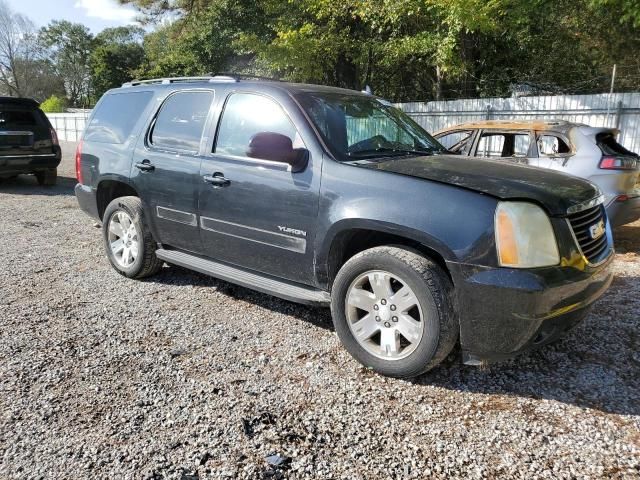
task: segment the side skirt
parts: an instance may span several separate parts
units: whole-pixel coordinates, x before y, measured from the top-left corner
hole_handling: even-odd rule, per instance
[[[330,296],[328,292],[315,289],[305,286],[294,284],[255,272],[251,272],[232,266],[214,261],[176,250],[158,249],[155,256],[168,263],[180,266],[223,280],[297,303],[327,307],[330,303]]]

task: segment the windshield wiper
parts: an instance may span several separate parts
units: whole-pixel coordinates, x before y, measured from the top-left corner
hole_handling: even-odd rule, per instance
[[[348,152],[347,155],[351,157],[360,158],[374,157],[380,154],[387,154],[391,153],[398,154],[393,156],[414,155],[433,155],[435,151],[431,150],[422,150],[408,149],[389,147],[379,147],[374,149],[367,149],[361,150],[354,152]]]

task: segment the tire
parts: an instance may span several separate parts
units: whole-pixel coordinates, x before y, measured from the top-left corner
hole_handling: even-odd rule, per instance
[[[334,325],[339,338],[350,354],[363,365],[387,376],[401,378],[412,378],[428,371],[444,360],[452,350],[458,338],[459,324],[453,301],[453,285],[443,270],[432,261],[416,252],[401,247],[385,246],[370,249],[357,254],[345,263],[337,274],[332,290],[331,308]],[[376,295],[377,288],[382,289],[386,294]],[[359,331],[362,340],[357,340],[355,332]],[[368,336],[374,328],[380,329],[372,335]],[[375,289],[371,279],[379,285]],[[371,323],[372,313],[376,323]],[[354,307],[355,303],[365,308]]]
[[[35,175],[39,185],[44,186],[55,186],[57,182],[57,169],[53,168],[45,171],[35,173]]]
[[[104,214],[102,228],[104,244],[108,259],[117,272],[129,278],[138,279],[153,275],[161,269],[163,262],[156,257],[157,244],[154,240],[150,231],[146,224],[141,202],[138,197],[128,196],[114,199],[107,207]],[[118,244],[115,250],[111,247],[121,239],[123,244]],[[129,218],[129,224],[124,220]],[[126,251],[126,256],[128,261],[124,260]],[[130,230],[132,224],[134,231]]]

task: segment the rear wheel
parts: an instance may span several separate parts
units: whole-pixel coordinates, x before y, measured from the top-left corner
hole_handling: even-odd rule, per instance
[[[55,168],[35,173],[35,175],[39,185],[46,186],[52,186],[56,185],[57,181],[57,170],[58,169]]]
[[[145,222],[141,201],[136,197],[129,196],[115,199],[107,206],[103,219],[103,236],[107,255],[113,267],[124,276],[131,278],[143,278],[157,273],[164,263],[156,257],[155,253],[157,246]]]
[[[332,315],[337,334],[349,352],[361,363],[385,375],[396,377],[412,377],[422,374],[440,363],[451,351],[457,339],[458,331],[458,321],[453,307],[452,294],[453,287],[448,277],[438,265],[416,252],[398,247],[376,247],[358,254],[345,263],[336,277],[332,291]]]

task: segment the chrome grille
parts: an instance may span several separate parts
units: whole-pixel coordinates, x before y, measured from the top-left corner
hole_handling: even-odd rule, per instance
[[[597,263],[608,249],[608,240],[606,232],[598,238],[594,239],[591,232],[591,227],[596,226],[601,220],[606,226],[606,219],[604,209],[602,205],[597,206],[569,215],[568,219],[583,254],[590,263]]]

